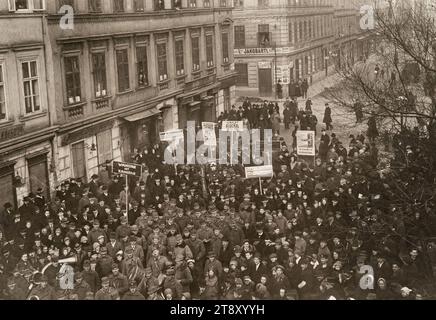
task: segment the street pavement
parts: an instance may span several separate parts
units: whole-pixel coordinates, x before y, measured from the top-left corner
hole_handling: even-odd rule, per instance
[[[367,129],[366,123],[356,124],[355,113],[326,99],[321,95],[324,90],[340,83],[340,75],[335,74],[313,84],[309,88],[308,95],[312,100],[312,111],[318,120],[317,131],[317,148],[319,144],[322,127],[324,129],[326,124],[322,123],[325,107],[325,103],[329,103],[332,111],[333,130],[328,132],[330,134],[335,133],[339,140],[343,142],[344,146],[348,149],[349,137],[352,133],[356,136],[359,132],[365,133]],[[288,146],[292,146],[292,133],[295,127],[291,125],[290,129],[285,129],[282,120],[280,135],[283,136]],[[283,104],[286,99],[279,100],[273,99],[270,97],[259,97],[263,100],[278,102],[280,109],[280,114],[283,119]],[[298,98],[298,104],[299,108],[305,108],[305,103],[306,99]],[[243,102],[238,102],[237,107],[241,106]]]

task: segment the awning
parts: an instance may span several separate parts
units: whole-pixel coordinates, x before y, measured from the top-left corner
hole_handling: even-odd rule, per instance
[[[156,115],[160,113],[160,112],[161,111],[156,108],[152,108],[154,109],[149,109],[135,114],[123,117],[126,121],[133,122],[134,122],[151,117]]]

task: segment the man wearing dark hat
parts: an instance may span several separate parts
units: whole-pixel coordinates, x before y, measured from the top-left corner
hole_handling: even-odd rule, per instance
[[[98,175],[97,174],[93,174],[91,177],[89,184],[89,190],[93,195],[95,197],[99,197],[101,192],[100,190],[99,179]]]
[[[261,257],[260,253],[256,252],[253,259],[253,263],[250,264],[248,270],[249,274],[251,278],[255,283],[256,284],[260,282],[261,277],[268,274],[267,268],[266,267],[261,261]]]
[[[173,293],[173,299],[178,300],[182,297],[183,292],[183,288],[180,282],[176,280],[175,275],[175,269],[172,265],[166,269],[165,273],[165,277],[163,281],[162,286],[163,290],[171,289]]]
[[[115,256],[118,251],[122,250],[122,246],[120,242],[116,239],[116,235],[115,232],[110,232],[109,237],[109,241],[106,245],[107,251],[108,251],[108,255],[115,259]]]
[[[93,223],[93,228],[88,234],[88,240],[90,244],[92,244],[96,242],[98,242],[98,238],[101,236],[103,236],[105,240],[105,243],[107,240],[106,235],[103,229],[100,228],[100,224],[99,220],[94,220]]]
[[[121,216],[120,219],[120,224],[116,229],[115,233],[118,240],[125,237],[125,236],[129,236],[131,232],[130,226],[128,224],[128,220],[126,216]]]
[[[97,272],[95,270],[91,270],[91,264],[89,260],[85,260],[83,264],[83,269],[82,274],[81,272],[84,282],[85,282],[90,286],[90,290],[94,293],[96,292],[100,284],[100,279]]]
[[[138,290],[138,286],[136,282],[134,281],[130,281],[129,286],[129,291],[126,292],[123,297],[122,300],[145,300],[145,298]]]
[[[112,266],[114,262],[114,260],[107,253],[107,248],[105,247],[101,247],[100,252],[100,256],[97,260],[96,268],[95,269],[99,275],[101,277],[100,278],[109,276],[111,274],[112,270]]]
[[[316,282],[316,280],[314,276],[313,271],[309,266],[309,262],[307,258],[302,258],[300,262],[301,271],[298,280],[297,289],[300,300],[305,300],[313,298],[314,291]]]
[[[52,286],[51,287],[48,283],[48,279],[45,275],[41,275],[40,281],[39,283],[35,283],[36,285],[30,292],[28,296],[29,296],[29,298],[35,297],[36,299],[36,296],[38,300],[55,300],[55,291]]]
[[[85,300],[87,292],[93,291],[92,290],[89,284],[83,279],[83,274],[80,272],[78,272],[74,274],[74,282],[75,280],[73,292],[74,293],[78,295],[78,300]]]
[[[210,270],[213,270],[215,275],[219,278],[220,280],[223,274],[223,268],[222,263],[218,260],[216,258],[216,254],[212,251],[211,250],[208,254],[208,258],[205,263],[204,269],[206,272]]]
[[[110,286],[110,281],[108,277],[103,277],[101,280],[101,284],[102,288],[96,292],[95,299],[96,300],[120,300],[119,296],[118,291]]]
[[[110,286],[118,291],[119,296],[122,296],[128,291],[129,287],[129,282],[126,276],[122,274],[119,270],[119,267],[117,263],[113,263],[112,266],[112,274],[110,274],[108,278],[109,278]]]

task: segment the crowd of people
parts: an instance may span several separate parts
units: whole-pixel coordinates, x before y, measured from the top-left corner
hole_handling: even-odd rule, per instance
[[[143,300],[183,300],[344,299],[420,299],[427,296],[426,286],[433,278],[431,259],[425,247],[411,245],[413,239],[405,237],[407,227],[399,218],[388,224],[384,216],[399,210],[390,200],[392,193],[377,169],[378,155],[376,144],[367,142],[365,135],[351,136],[348,144],[341,142],[331,130],[331,117],[322,131],[316,160],[305,161],[295,154],[295,146],[287,146],[283,138],[279,151],[273,160],[274,176],[262,181],[245,179],[243,165],[207,165],[203,176],[198,165],[164,165],[163,160],[163,146],[158,144],[150,148],[135,149],[131,159],[144,167],[142,177],[128,181],[112,172],[110,163],[86,182],[79,179],[66,180],[53,192],[52,201],[44,198],[44,189],[25,197],[21,206],[15,210],[12,204],[6,203],[0,215],[0,299]],[[280,133],[281,116],[278,104],[265,102],[254,106],[247,100],[241,107],[221,115],[220,120],[243,120],[251,128],[275,128],[276,134]],[[291,127],[316,128],[311,111],[311,103],[306,103],[305,110],[296,110],[296,100],[286,100],[283,116],[286,129],[281,134],[291,134]],[[74,286],[67,288],[61,283],[71,275]],[[68,273],[64,265],[70,265],[73,273]],[[417,224],[423,221],[417,212]]]

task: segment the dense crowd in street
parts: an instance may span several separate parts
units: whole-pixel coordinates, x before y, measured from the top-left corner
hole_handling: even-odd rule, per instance
[[[432,260],[426,247],[412,245],[429,229],[424,212],[416,212],[416,222],[407,224],[399,218],[387,225],[383,215],[401,210],[390,201],[393,192],[377,168],[379,156],[374,140],[378,133],[374,123],[367,134],[350,135],[350,141],[339,141],[333,130],[330,105],[326,104],[316,159],[303,159],[295,154],[295,134],[297,129],[319,130],[321,126],[312,111],[310,98],[301,109],[296,99],[287,99],[281,112],[278,104],[268,102],[253,104],[247,100],[239,107],[222,114],[218,120],[242,120],[251,128],[270,128],[278,135],[294,135],[294,144],[289,146],[281,138],[281,146],[273,160],[274,177],[262,181],[244,179],[244,166],[208,165],[203,176],[198,165],[182,165],[172,166],[163,164],[163,144],[135,150],[131,160],[144,166],[141,178],[128,180],[128,189],[123,178],[112,173],[110,163],[86,183],[80,179],[65,180],[53,193],[52,202],[44,198],[44,189],[25,197],[21,206],[15,210],[9,202],[0,213],[0,299],[144,300],[201,299],[216,300],[311,299],[421,299],[428,296],[427,285],[433,281]],[[66,289],[59,284],[68,274],[60,272],[65,262],[74,269],[74,288]],[[405,235],[405,230],[416,235],[416,239]]]

